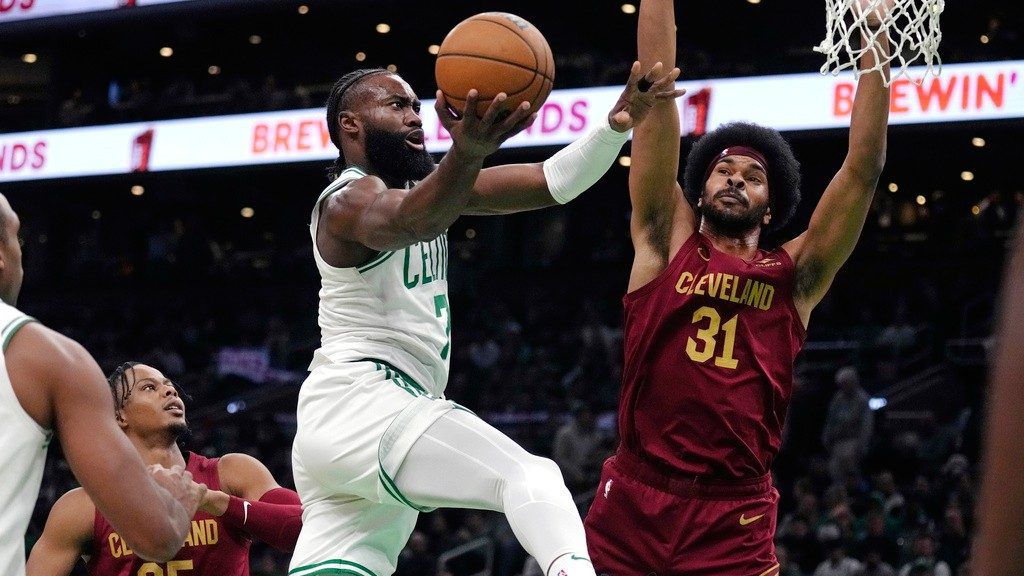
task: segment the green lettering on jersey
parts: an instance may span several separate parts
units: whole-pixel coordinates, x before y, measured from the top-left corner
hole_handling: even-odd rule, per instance
[[[404,268],[403,277],[406,288],[411,289],[415,287],[419,284],[419,274],[416,274],[410,281],[409,274],[411,250],[412,246],[404,248]]]
[[[430,270],[433,265],[433,249],[432,251],[433,240],[429,243],[420,243],[421,259],[423,279],[423,284],[426,285],[433,281],[434,278],[430,275]]]

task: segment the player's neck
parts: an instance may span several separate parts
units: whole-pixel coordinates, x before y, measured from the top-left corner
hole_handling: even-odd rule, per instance
[[[760,228],[756,228],[737,234],[727,234],[718,230],[704,217],[700,224],[699,232],[710,240],[716,249],[744,260],[752,260],[757,253],[760,237]]]
[[[129,439],[139,452],[143,460],[147,465],[158,464],[168,468],[176,465],[184,467],[185,461],[173,435],[169,434],[161,434],[148,437],[141,437],[129,434]]]

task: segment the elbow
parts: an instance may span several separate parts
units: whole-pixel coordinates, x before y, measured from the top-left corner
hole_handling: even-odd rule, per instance
[[[873,154],[863,155],[850,163],[849,166],[856,179],[864,183],[873,189],[875,184],[880,178],[885,166],[886,158],[886,154],[884,149]]]

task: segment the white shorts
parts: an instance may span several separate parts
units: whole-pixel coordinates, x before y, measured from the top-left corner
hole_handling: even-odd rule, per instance
[[[413,444],[437,419],[458,406],[448,400],[436,398],[401,371],[379,359],[321,365],[313,370],[300,389],[297,410],[298,427],[293,446],[292,461],[295,484],[303,504],[303,526],[290,563],[289,576],[348,573],[357,576],[390,576],[395,571],[398,557],[413,529],[419,512],[428,510],[412,503],[399,491],[393,479]]]

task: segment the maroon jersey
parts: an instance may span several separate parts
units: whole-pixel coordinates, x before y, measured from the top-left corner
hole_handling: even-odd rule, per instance
[[[794,264],[785,250],[759,251],[750,263],[715,249],[710,240],[698,232],[688,239],[667,267],[654,281],[624,297],[624,374],[619,419],[622,448],[665,471],[724,480],[765,476],[781,444],[782,428],[792,390],[793,362],[803,343],[805,330],[793,303]]]
[[[245,535],[224,525],[220,519],[198,510],[192,521],[191,528],[182,548],[172,560],[164,563],[147,562],[137,556],[97,509],[95,516],[92,548],[87,571],[92,576],[249,576],[248,552],[251,542]],[[204,483],[212,490],[221,490],[217,468],[218,458],[211,459],[189,452],[186,470],[190,471],[196,483]]]

